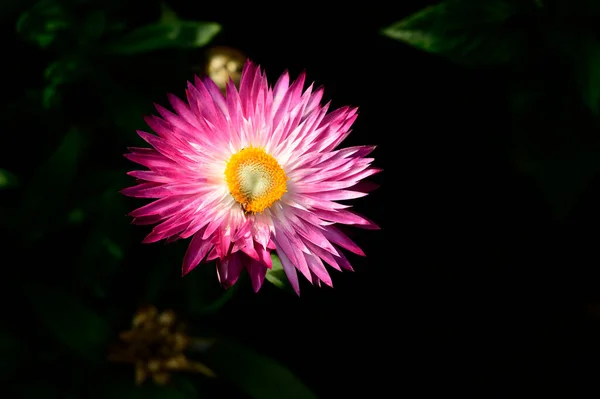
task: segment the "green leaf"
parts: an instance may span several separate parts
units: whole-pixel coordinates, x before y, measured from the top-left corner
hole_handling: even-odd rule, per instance
[[[57,86],[52,84],[44,88],[42,92],[42,104],[45,110],[49,110],[58,107],[61,102],[61,98],[60,93]]]
[[[170,48],[198,48],[208,44],[221,29],[219,24],[212,22],[182,21],[181,20],[163,22],[145,26],[138,29],[109,44],[105,47],[105,51],[112,54],[122,54],[126,55],[135,54]]]
[[[316,399],[314,393],[307,387],[289,370],[274,360],[260,355],[233,342],[218,341],[203,354],[203,361],[210,369],[214,370],[218,378],[226,379],[253,398],[258,399],[277,399],[281,398],[292,399]]]
[[[280,260],[277,255],[272,253],[271,255],[272,263],[272,268],[268,269],[265,277],[267,281],[279,288],[290,291],[294,291],[293,290],[286,275]]]
[[[86,216],[85,211],[80,208],[75,208],[68,214],[67,219],[69,223],[74,224],[79,224],[83,222],[85,220]]]
[[[51,45],[57,37],[58,33],[70,29],[72,25],[72,19],[64,7],[59,1],[51,0],[44,0],[37,3],[32,7],[23,13],[19,18],[16,26],[17,32],[27,40],[35,43],[40,47],[45,48]]]
[[[516,30],[509,27],[506,23],[512,16],[516,14],[517,10],[509,1],[497,0],[480,1],[476,0],[449,0],[426,8],[382,30],[382,34],[391,38],[401,41],[424,51],[444,56],[456,62],[471,64],[490,64],[507,62],[522,50],[523,41],[524,37]]]
[[[87,65],[84,59],[74,56],[68,56],[51,63],[44,71],[44,75],[47,81],[54,85],[58,85],[74,81],[81,77],[85,72],[89,71],[89,65]]]
[[[50,109],[59,105],[61,100],[60,91],[60,86],[67,83],[71,83],[76,81],[82,77],[91,70],[90,66],[82,58],[74,56],[68,56],[51,63],[44,72],[44,75],[49,84],[44,89],[42,95],[42,101],[44,109]]]
[[[105,357],[105,349],[110,337],[108,325],[104,319],[83,305],[79,299],[53,287],[37,284],[26,287],[26,292],[34,313],[45,327],[60,341],[66,346],[75,352],[91,360],[101,359]]]
[[[0,169],[0,189],[3,189],[13,187],[17,185],[18,184],[18,180],[16,176],[10,172],[4,169]]]

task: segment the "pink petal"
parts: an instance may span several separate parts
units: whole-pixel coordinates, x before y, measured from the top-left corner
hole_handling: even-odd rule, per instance
[[[148,216],[143,216],[137,217],[132,220],[132,224],[141,225],[152,225],[157,223],[163,220],[165,218],[161,215],[150,215]]]
[[[256,245],[255,248],[256,251],[259,256],[260,261],[269,269],[273,268],[272,267],[272,262],[271,253],[269,250],[263,249],[260,245]]]
[[[361,256],[365,256],[364,252],[349,238],[337,228],[331,226],[324,230],[323,234],[333,243],[340,246],[345,249],[351,252]]]
[[[182,275],[186,275],[188,273],[193,269],[205,258],[209,251],[213,248],[213,244],[207,240],[203,240],[200,233],[197,233],[192,239],[185,254],[183,262],[182,271]]]
[[[148,149],[148,152],[141,152],[136,149],[130,149],[132,152],[128,154],[124,154],[125,157],[130,160],[141,165],[152,169],[156,167],[170,168],[177,164],[162,155],[154,149]]]
[[[243,269],[242,257],[238,254],[233,254],[217,261],[217,274],[220,282],[225,289],[229,288],[236,283]]]
[[[285,231],[283,227],[279,225],[279,228],[276,227],[274,240],[279,252],[279,249],[286,253],[287,257],[291,260],[292,264],[308,279],[310,278],[310,273],[304,254],[301,250],[303,246],[301,239],[293,232]]]
[[[141,183],[135,186],[129,187],[119,191],[124,195],[137,198],[157,198],[147,194],[147,191],[156,188],[160,188],[160,183],[155,183],[149,182],[151,183],[145,182],[147,183]]]
[[[131,212],[129,215],[133,217],[139,217],[153,215],[170,215],[172,211],[176,211],[184,202],[188,201],[188,196],[181,195],[179,196],[171,196],[162,198],[154,201]]]
[[[259,261],[261,260],[259,253],[256,251],[252,237],[248,237],[243,244],[240,249],[243,252],[249,257],[254,260]]]
[[[323,219],[331,221],[337,223],[349,225],[355,225],[367,229],[379,229],[379,227],[373,222],[361,216],[347,210],[330,211],[318,209],[314,209],[313,212],[319,217]]]
[[[354,199],[366,196],[368,194],[364,192],[344,190],[331,190],[333,191],[319,192],[315,192],[305,195],[313,198],[317,198],[323,200],[328,200],[337,201]]]
[[[307,255],[306,258],[311,271],[314,275],[318,277],[318,279],[322,281],[329,286],[333,288],[333,284],[331,278],[322,262],[320,258],[312,255]]]
[[[258,261],[254,260],[250,260],[247,267],[247,270],[251,280],[254,292],[258,292],[262,285],[266,274],[267,268],[264,264]]]
[[[135,177],[135,178],[152,182],[163,183],[168,183],[173,180],[170,178],[152,171],[143,171],[137,170],[135,171],[131,171],[127,173],[130,176]]]
[[[284,252],[284,251],[277,249],[277,253],[282,265],[284,271],[292,287],[297,294],[300,295],[300,291],[298,278],[296,270],[296,267],[292,264],[290,260]]]

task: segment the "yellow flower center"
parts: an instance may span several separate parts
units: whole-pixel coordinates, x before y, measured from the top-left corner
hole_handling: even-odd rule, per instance
[[[286,184],[287,178],[284,171],[275,159],[260,148],[249,147],[243,149],[231,157],[227,163],[225,171],[225,178],[231,194],[247,213],[260,213],[282,197],[287,188]]]

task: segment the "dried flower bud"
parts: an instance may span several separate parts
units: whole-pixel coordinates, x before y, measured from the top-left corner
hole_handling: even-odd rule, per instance
[[[239,84],[243,67],[246,60],[246,56],[238,50],[228,47],[221,46],[211,48],[207,53],[206,73],[217,85],[225,93],[227,83],[230,77],[236,85],[239,86]]]
[[[133,317],[131,330],[120,332],[121,345],[114,347],[107,358],[113,362],[135,364],[135,380],[137,384],[141,384],[150,376],[156,384],[166,384],[169,380],[169,372],[177,371],[190,372],[197,372],[213,378],[214,374],[209,368],[198,362],[192,362],[187,359],[185,352],[188,348],[192,339],[184,333],[182,324],[178,323],[174,311],[166,311],[159,313],[155,307],[147,307],[139,310]],[[193,341],[203,341],[197,338]]]

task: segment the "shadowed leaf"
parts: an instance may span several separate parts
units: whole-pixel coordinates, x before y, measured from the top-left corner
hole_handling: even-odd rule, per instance
[[[18,184],[18,180],[16,176],[10,172],[4,169],[0,169],[0,189],[8,188],[16,186]]]
[[[60,2],[52,0],[45,0],[37,3],[26,11],[22,13],[17,22],[16,28],[18,33],[27,40],[35,43],[40,47],[45,48],[51,45],[55,40],[59,32],[66,31],[72,27],[72,20],[65,8]]]
[[[215,371],[218,377],[226,379],[255,399],[273,399],[277,398],[296,399],[316,399],[314,393],[307,387],[289,370],[274,360],[263,356],[235,343],[222,341],[215,344],[202,356],[208,367]]]
[[[109,328],[104,319],[83,305],[79,299],[53,287],[36,284],[25,288],[33,311],[45,328],[67,347],[88,359],[100,359],[105,357],[105,347],[109,339]]]
[[[422,50],[432,53],[442,55],[456,62],[471,64],[489,64],[506,62],[510,60],[522,50],[524,36],[505,23],[519,11],[508,1],[496,0],[482,1],[448,0],[439,4],[428,7],[382,30],[383,35],[403,42]]]
[[[221,29],[219,24],[211,22],[181,21],[180,20],[163,22],[142,27],[132,32],[109,44],[105,48],[106,52],[114,54],[125,54],[123,55],[135,54],[170,48],[197,48],[208,44]]]
[[[183,284],[187,297],[188,309],[193,313],[197,315],[212,314],[216,312],[220,309],[233,297],[244,277],[244,272],[240,277],[237,283],[228,289],[225,289],[219,284],[213,262],[209,264],[201,265],[187,275],[183,277]]]

